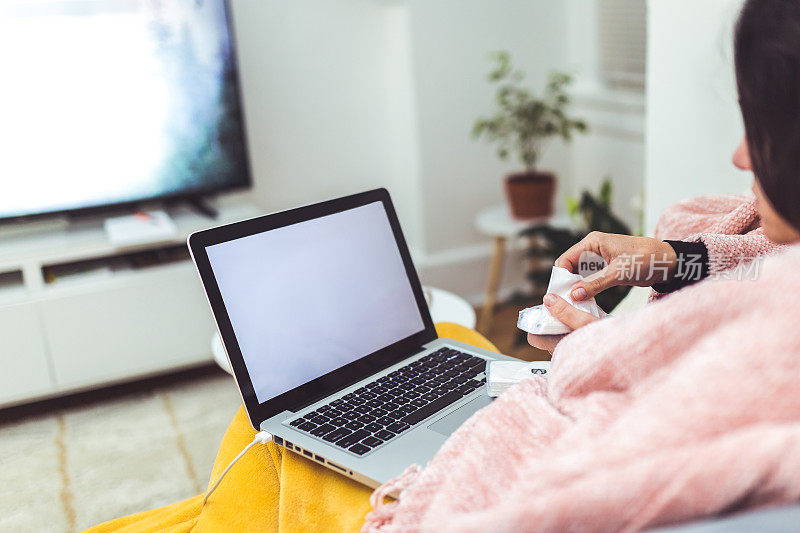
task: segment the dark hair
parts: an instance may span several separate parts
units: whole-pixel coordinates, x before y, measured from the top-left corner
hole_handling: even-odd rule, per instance
[[[736,27],[734,46],[736,78],[740,105],[754,174],[764,192],[779,214],[796,228],[800,229],[800,3],[796,0],[746,0]]]

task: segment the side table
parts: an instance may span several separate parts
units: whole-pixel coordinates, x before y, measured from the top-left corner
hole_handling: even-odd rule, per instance
[[[491,327],[505,256],[507,243],[516,240],[524,230],[541,225],[550,225],[556,227],[572,227],[571,218],[567,215],[561,215],[521,221],[513,219],[506,205],[495,205],[480,211],[475,218],[475,227],[481,233],[494,239],[493,250],[489,268],[484,304],[481,310],[477,326],[479,332],[488,333]]]

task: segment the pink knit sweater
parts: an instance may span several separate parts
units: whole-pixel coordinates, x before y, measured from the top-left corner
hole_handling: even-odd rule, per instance
[[[707,204],[720,208],[716,216],[701,213],[700,203],[684,202],[668,213],[658,235],[680,238],[695,232],[714,256],[746,255],[754,250],[775,252],[763,262],[757,281],[710,280],[682,289],[630,315],[599,320],[567,336],[557,347],[549,381],[533,375],[477,413],[455,432],[425,469],[411,467],[405,474],[375,491],[364,531],[537,531],[632,530],[741,509],[800,500],[800,331],[797,326],[800,311],[800,244],[778,250],[762,239],[748,201],[727,197]],[[745,232],[752,237],[734,239],[708,233],[712,231]],[[396,488],[401,491],[397,502],[383,503],[384,495]],[[684,209],[690,219],[672,215]]]
[[[710,273],[713,277],[736,265],[759,256],[767,255],[779,251],[782,247],[768,240],[761,227],[754,199],[740,195],[720,195],[693,198],[679,202],[666,210],[661,217],[655,231],[655,238],[664,239],[703,242],[709,251]]]

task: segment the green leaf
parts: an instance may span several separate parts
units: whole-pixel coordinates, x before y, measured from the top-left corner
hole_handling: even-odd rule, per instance
[[[500,50],[490,53],[494,66],[488,77],[491,83],[499,83],[495,94],[496,114],[490,118],[479,118],[473,125],[471,134],[475,138],[484,137],[489,141],[498,145],[497,154],[502,159],[507,159],[513,151],[519,160],[528,168],[533,168],[538,160],[544,139],[558,136],[566,142],[571,140],[574,132],[584,133],[588,128],[583,120],[569,118],[564,111],[570,103],[570,98],[565,89],[572,81],[571,76],[565,73],[554,71],[550,73],[543,93],[538,96],[523,85],[524,73],[513,68],[510,52]]]
[[[573,196],[568,196],[565,201],[568,214],[572,217],[577,217],[580,213],[580,208],[578,200]]]
[[[606,207],[610,207],[613,195],[613,187],[612,180],[610,175],[606,175],[603,179],[598,196],[598,199],[601,204]]]

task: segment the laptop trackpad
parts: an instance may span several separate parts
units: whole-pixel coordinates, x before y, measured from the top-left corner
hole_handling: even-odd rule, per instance
[[[449,436],[469,418],[473,414],[478,410],[488,405],[492,402],[492,398],[483,395],[471,401],[428,426],[428,428],[445,436]]]

